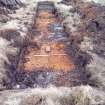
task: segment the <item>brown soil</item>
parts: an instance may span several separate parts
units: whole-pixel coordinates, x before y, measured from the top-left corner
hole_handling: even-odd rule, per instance
[[[25,57],[21,60],[20,61],[18,68],[18,70],[32,71],[37,70],[43,68],[47,69],[51,70],[49,69],[56,71],[69,71],[75,69],[75,66],[72,60],[72,58],[71,60],[69,56],[68,58],[68,54],[66,54],[65,50],[67,45],[67,41],[66,43],[54,42],[53,40],[53,43],[49,42],[49,37],[47,36],[51,36],[51,34],[52,32],[48,30],[49,25],[58,24],[60,23],[58,18],[55,15],[55,14],[50,11],[50,12],[47,10],[48,11],[43,10],[39,11],[37,17],[35,21],[37,21],[34,23],[36,23],[35,25],[37,30],[43,35],[42,38],[43,40],[46,36],[47,41],[42,44],[41,45],[39,49],[36,49],[36,46],[30,45],[26,47],[28,48],[25,48],[25,52],[22,53],[28,52],[27,53],[22,55]],[[34,37],[30,40],[34,42]],[[37,40],[40,42],[41,44],[41,40]]]

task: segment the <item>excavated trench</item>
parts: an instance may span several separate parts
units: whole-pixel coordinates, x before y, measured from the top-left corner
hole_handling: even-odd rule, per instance
[[[11,65],[10,70],[8,74],[9,79],[4,84],[7,88],[11,89],[16,88],[22,88],[20,89],[31,87],[46,87],[50,85],[61,86],[66,86],[68,87],[75,86],[83,84],[87,84],[87,74],[85,70],[85,66],[89,63],[90,59],[88,55],[84,52],[81,51],[77,44],[73,39],[72,37],[66,30],[62,23],[62,17],[61,19],[57,11],[57,10],[52,2],[44,1],[46,2],[40,2],[38,3],[36,12],[37,12],[34,22],[34,23],[31,29],[28,33],[28,42],[24,42],[28,44],[26,44],[22,47],[18,56],[15,60],[15,65]]]

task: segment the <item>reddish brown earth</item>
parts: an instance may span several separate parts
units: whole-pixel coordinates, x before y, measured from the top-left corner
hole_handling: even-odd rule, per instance
[[[28,71],[33,71],[37,69],[37,70],[43,68],[47,69],[51,69],[55,71],[69,71],[74,69],[75,67],[73,63],[65,52],[63,47],[65,47],[65,45],[57,43],[58,44],[52,45],[51,45],[47,43],[48,44],[43,44],[41,47],[41,49],[37,49],[32,46],[28,46],[26,50],[28,51],[28,54],[24,55],[26,56],[24,57],[26,62],[25,63],[23,62],[20,63],[20,68],[18,69]]]
[[[54,34],[49,30],[48,29],[49,25],[52,24],[52,25],[55,24],[60,24],[59,20],[56,16],[55,14],[48,10],[41,10],[40,12],[39,10],[36,20],[35,25],[37,29],[41,34],[42,35],[42,39],[46,38],[46,41],[41,43],[41,40],[38,40],[41,44],[39,49],[36,48],[36,46],[32,45],[27,46],[27,47],[23,53],[27,52],[26,53],[24,56],[24,60],[20,60],[19,67],[18,65],[18,70],[33,71],[35,71],[39,69],[40,70],[42,68],[46,68],[43,70],[47,69],[55,71],[70,71],[76,68],[75,67],[75,66],[72,60],[71,58],[70,60],[70,55],[68,58],[68,54],[66,54],[65,50],[67,45],[67,41],[66,43],[58,42],[51,41],[53,42],[51,42],[48,40],[51,35],[52,37],[51,33]],[[34,38],[38,38],[36,36],[31,39],[34,45],[36,42],[34,40]],[[25,59],[25,63],[24,61]]]

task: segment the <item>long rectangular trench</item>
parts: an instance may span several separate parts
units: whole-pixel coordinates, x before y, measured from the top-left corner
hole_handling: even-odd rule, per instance
[[[28,41],[29,44],[23,48],[20,54],[19,60],[15,72],[12,77],[11,81],[11,85],[8,87],[15,88],[19,88],[36,87],[40,86],[41,87],[46,87],[50,85],[61,86],[73,86],[77,85],[86,84],[87,79],[86,78],[84,69],[83,65],[84,61],[78,61],[79,55],[77,59],[76,56],[76,52],[74,51],[74,47],[79,53],[78,46],[77,48],[76,44],[72,43],[71,37],[66,31],[66,30],[63,25],[61,19],[57,16],[60,14],[58,14],[53,2],[50,2],[46,1],[44,2],[40,2],[37,4],[37,8],[36,13],[37,13],[35,18],[33,27],[35,31],[34,34],[30,35],[29,42]],[[81,63],[81,62],[82,62],[82,66]]]

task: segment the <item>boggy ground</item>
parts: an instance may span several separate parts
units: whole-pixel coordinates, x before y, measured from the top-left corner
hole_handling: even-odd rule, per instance
[[[105,62],[104,55],[104,27],[104,8],[102,5],[93,3],[85,3],[81,2],[77,3],[72,1],[68,1],[69,3],[69,7],[64,4],[56,4],[58,9],[60,12],[60,14],[64,14],[62,16],[64,19],[63,24],[67,27],[69,28],[66,30],[71,32],[70,36],[72,36],[72,43],[76,44],[72,44],[68,47],[75,49],[74,51],[77,53],[71,52],[73,50],[69,50],[69,51],[73,57],[79,57],[77,65],[79,61],[83,66],[85,62],[81,62],[84,58],[85,57],[80,57],[80,55],[86,57],[85,55],[89,54],[92,58],[88,65],[85,65],[85,68],[88,79],[87,85],[81,86],[74,86],[69,88],[63,87],[59,88],[55,87],[44,89],[39,88],[35,89],[25,89],[24,91],[19,89],[20,90],[1,91],[0,104],[3,105],[15,105],[13,104],[20,105],[37,105],[35,104],[42,105],[46,104],[49,105],[59,105],[69,105],[67,104],[74,105],[104,105],[105,103],[105,93],[104,89],[105,85],[104,79],[105,81],[104,75],[105,69],[105,65],[104,60]],[[5,65],[6,63],[10,64],[8,61],[7,54],[14,54],[15,57],[18,51],[19,52],[20,51],[16,48],[20,48],[20,47],[10,43],[6,38],[0,38],[1,42],[0,46],[2,52],[0,54],[2,55],[1,58],[2,59],[1,64],[2,72],[0,72],[2,77],[1,81],[2,80],[5,78],[7,81],[7,76],[5,72],[9,70]],[[88,11],[93,11],[91,10],[96,11],[96,12],[92,14]],[[15,43],[14,39],[10,42]],[[78,51],[82,52],[81,51],[86,53],[78,53]],[[9,77],[8,80],[9,82]],[[0,82],[3,83],[2,81]]]

